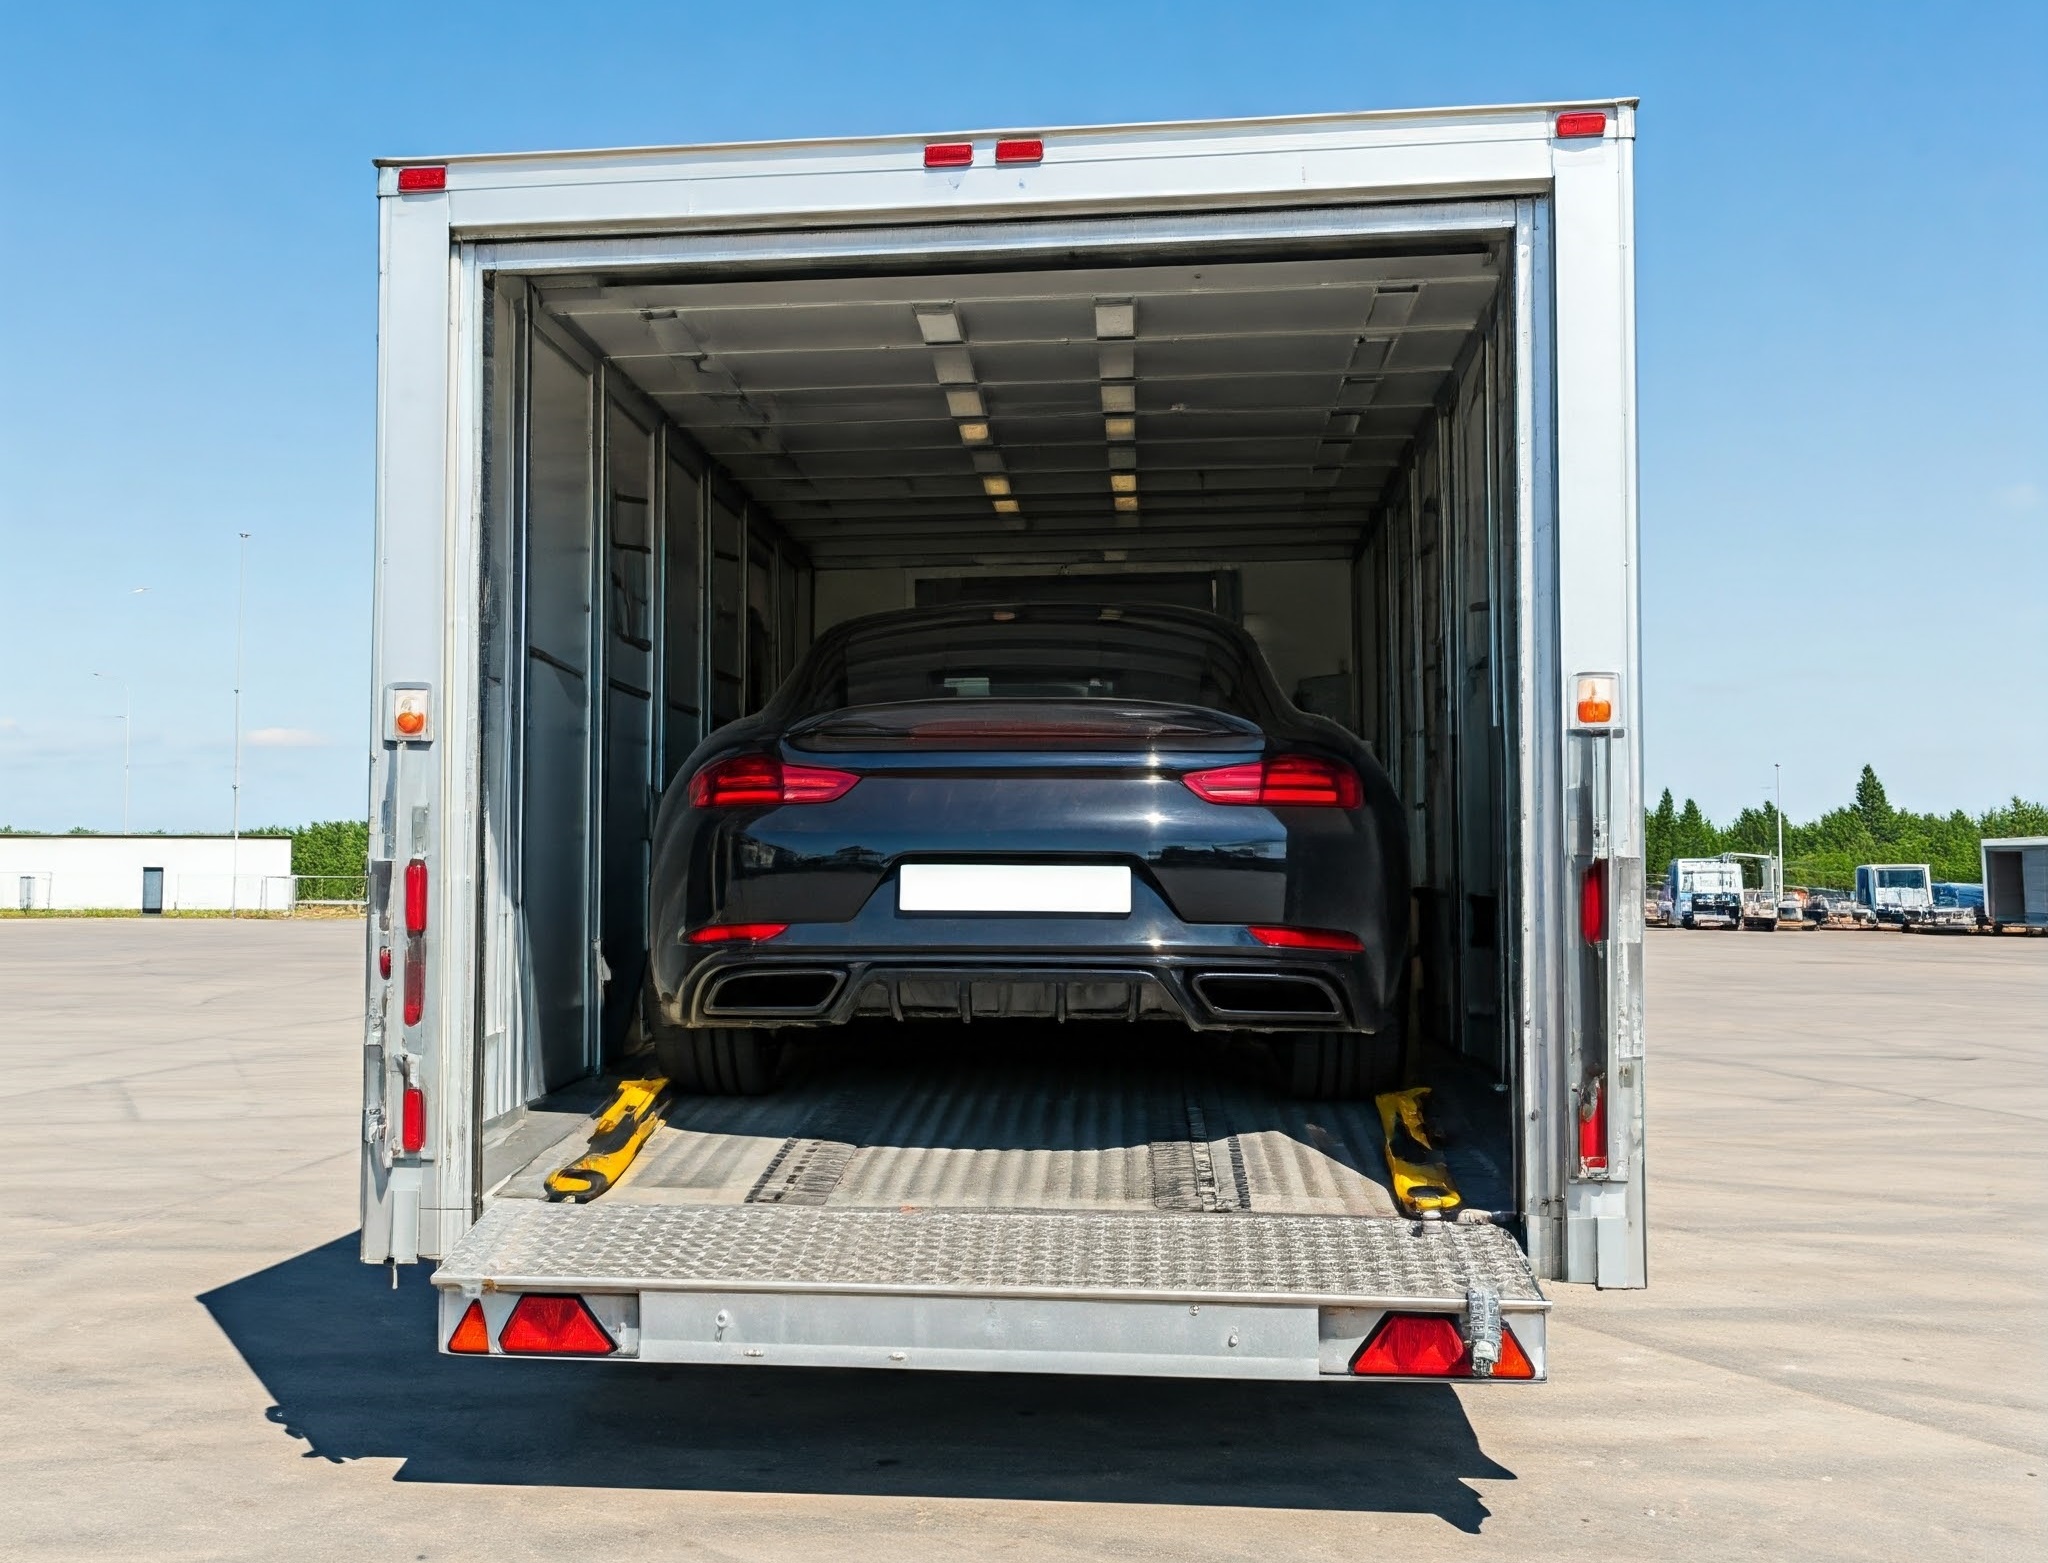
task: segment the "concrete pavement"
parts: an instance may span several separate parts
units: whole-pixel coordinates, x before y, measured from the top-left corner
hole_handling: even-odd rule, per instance
[[[1553,1383],[1460,1390],[449,1362],[431,1355],[429,1288],[354,1263],[361,936],[354,923],[0,922],[0,1115],[13,1186],[0,1208],[0,1303],[10,1327],[0,1366],[1,1555],[29,1557],[518,1559],[567,1557],[1210,1558],[2001,1558],[2033,1555],[2043,1539],[2044,1148],[2048,1123],[2048,942],[1842,933],[1650,934],[1652,1290],[1610,1294],[1554,1286]]]

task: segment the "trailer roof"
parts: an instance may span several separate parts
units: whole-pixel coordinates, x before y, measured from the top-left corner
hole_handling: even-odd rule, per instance
[[[1341,111],[1298,115],[1057,126],[1035,125],[916,133],[900,132],[850,136],[664,144],[623,147],[382,156],[371,159],[376,168],[462,163],[467,164],[574,159],[602,160],[758,151],[917,145],[936,140],[981,140],[1012,136],[1127,136],[1222,131],[1275,131],[1293,127],[1320,128],[1359,125],[1526,119],[1576,110],[1635,109],[1641,100],[1633,96],[1493,105]]]

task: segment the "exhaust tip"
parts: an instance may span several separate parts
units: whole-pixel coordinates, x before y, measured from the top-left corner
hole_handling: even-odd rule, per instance
[[[1192,980],[1196,992],[1206,1006],[1220,1018],[1341,1019],[1342,1009],[1335,992],[1323,979],[1304,975],[1229,972],[1199,974]]]
[[[845,973],[833,970],[769,970],[740,971],[717,980],[705,1001],[704,1013],[714,1016],[756,1016],[773,1015],[791,1017],[816,1015],[832,1003],[845,979]]]

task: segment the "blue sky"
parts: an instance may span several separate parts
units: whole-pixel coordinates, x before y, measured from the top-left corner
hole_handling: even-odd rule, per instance
[[[2048,398],[2044,398],[2048,28],[2042,7],[1457,5],[636,5],[612,5],[43,7],[13,13],[0,191],[0,279],[10,304],[0,378],[0,822],[20,828],[119,827],[122,680],[132,691],[135,827],[218,830],[228,825],[237,531],[250,531],[244,823],[354,815],[364,796],[376,261],[371,156],[1200,117],[1639,94],[1638,215],[1647,776],[1723,816],[1761,797],[1779,760],[1795,817],[1846,799],[1860,765],[1874,762],[1897,802],[1927,809],[2048,795]]]

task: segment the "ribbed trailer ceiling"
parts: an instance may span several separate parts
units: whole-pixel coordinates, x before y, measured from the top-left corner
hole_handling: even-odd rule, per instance
[[[1471,253],[1051,271],[554,288],[543,298],[710,452],[823,566],[1347,556],[1498,285],[1496,257]]]

